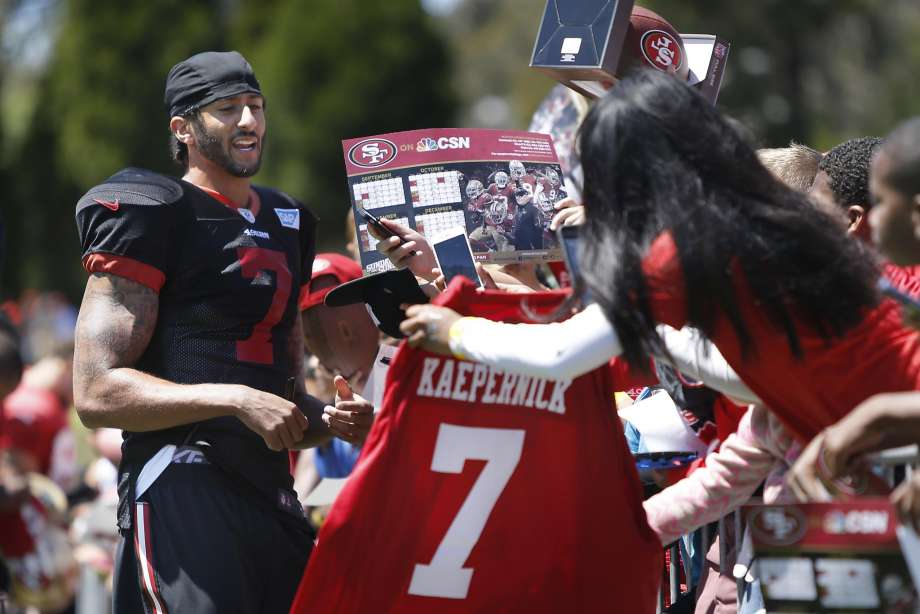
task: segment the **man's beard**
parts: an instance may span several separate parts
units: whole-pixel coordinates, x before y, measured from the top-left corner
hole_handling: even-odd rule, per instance
[[[209,133],[199,118],[192,119],[197,145],[200,152],[204,157],[222,168],[232,175],[238,177],[252,177],[259,171],[262,157],[262,151],[261,146],[265,139],[260,139],[252,132],[235,131],[229,140],[229,145],[225,146],[219,137]],[[257,139],[259,148],[257,161],[252,165],[244,165],[235,161],[232,156],[230,150],[233,140],[245,136],[251,136]]]

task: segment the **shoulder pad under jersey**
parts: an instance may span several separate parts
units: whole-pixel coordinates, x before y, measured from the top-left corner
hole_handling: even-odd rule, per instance
[[[92,205],[97,206],[100,202],[147,206],[168,205],[179,201],[185,192],[180,180],[144,169],[129,167],[119,171],[100,184],[92,188],[80,198],[77,204],[77,214],[85,207]]]

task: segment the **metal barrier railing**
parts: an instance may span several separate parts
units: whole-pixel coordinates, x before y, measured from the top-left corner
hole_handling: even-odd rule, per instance
[[[742,565],[736,567],[736,560],[744,531],[741,510],[736,510],[718,520],[714,529],[709,525],[701,529],[702,533],[702,543],[699,555],[703,560],[701,574],[706,573],[705,558],[710,548],[710,532],[716,533],[719,537],[719,562],[720,574],[735,578],[739,605],[751,572],[748,566],[749,561],[743,561]],[[891,488],[910,477],[915,467],[920,466],[920,446],[913,445],[888,450],[868,456],[867,459],[875,472],[885,478]],[[674,604],[684,595],[692,592],[694,604],[699,600],[702,580],[693,585],[692,561],[683,561],[683,567],[687,589],[686,593],[681,593],[680,578],[683,555],[677,541],[666,548],[671,558],[667,574],[668,581],[667,592],[661,591],[657,610],[660,614],[665,610],[666,596],[668,604]]]

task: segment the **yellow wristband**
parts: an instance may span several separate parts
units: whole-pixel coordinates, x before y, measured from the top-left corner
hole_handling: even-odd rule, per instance
[[[452,354],[457,358],[463,360],[468,359],[461,350],[462,346],[462,340],[466,327],[472,322],[478,320],[483,320],[483,318],[469,317],[461,317],[452,324],[448,332],[449,344]]]

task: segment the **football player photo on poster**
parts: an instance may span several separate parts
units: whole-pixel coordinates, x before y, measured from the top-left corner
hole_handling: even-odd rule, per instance
[[[549,229],[555,203],[566,197],[563,176],[550,135],[513,131],[473,129],[429,129],[387,134],[343,141],[349,193],[357,224],[356,230],[362,265],[367,273],[380,272],[393,266],[376,251],[377,240],[367,230],[367,220],[383,217],[411,227],[430,239],[456,227],[464,227],[477,261],[496,263],[561,260],[561,252],[554,234]]]

